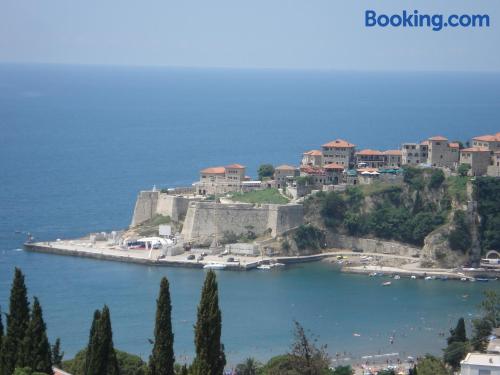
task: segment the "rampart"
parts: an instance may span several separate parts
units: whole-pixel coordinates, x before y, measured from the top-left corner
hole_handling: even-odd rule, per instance
[[[192,199],[181,196],[171,195],[166,193],[162,193],[158,191],[141,191],[138,196],[135,206],[131,224],[132,227],[151,219],[156,215],[170,216],[173,221],[181,221],[186,215],[189,203]]]
[[[195,241],[199,243],[209,243],[216,233],[221,239],[225,232],[231,232],[238,236],[246,233],[250,230],[257,235],[270,231],[271,235],[275,237],[290,229],[298,226],[303,223],[303,206],[298,204],[277,205],[273,204],[251,205],[253,204],[219,204],[212,202],[191,202],[189,205],[183,227],[182,234],[185,240],[190,241]]]

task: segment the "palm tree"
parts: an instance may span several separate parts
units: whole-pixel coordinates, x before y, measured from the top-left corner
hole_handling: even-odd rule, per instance
[[[259,364],[254,358],[250,357],[245,360],[245,362],[237,365],[236,370],[237,375],[256,375],[259,367]]]

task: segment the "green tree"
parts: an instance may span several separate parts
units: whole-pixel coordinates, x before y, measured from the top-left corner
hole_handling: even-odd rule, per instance
[[[320,248],[324,245],[325,241],[325,236],[323,232],[319,229],[310,224],[299,226],[294,233],[293,238],[299,250],[307,249],[316,250]]]
[[[443,171],[440,169],[433,169],[429,183],[429,188],[434,189],[438,189],[442,184],[445,180],[445,176]]]
[[[60,338],[57,338],[54,345],[53,345],[51,350],[52,354],[52,361],[53,365],[59,368],[63,367],[62,366],[62,361],[64,356],[64,352],[62,350],[61,352],[61,347]]]
[[[459,250],[465,253],[468,249],[469,250],[472,244],[472,237],[468,226],[466,220],[466,214],[462,211],[455,211],[453,218],[454,229],[450,233],[448,239],[450,247],[454,250]]]
[[[188,369],[186,364],[185,364],[181,367],[180,374],[181,375],[188,375],[189,373]]]
[[[382,370],[377,373],[377,375],[396,375],[394,370],[392,369],[385,369],[387,370]]]
[[[308,337],[303,327],[296,321],[294,321],[295,328],[294,335],[295,338],[291,348],[291,352],[289,354],[295,368],[300,374],[307,375],[322,375],[329,367],[330,359],[326,351],[326,346],[316,347],[315,343],[317,339]]]
[[[29,305],[27,294],[27,290],[25,285],[24,276],[19,268],[15,268],[14,278],[11,290],[9,312],[7,316],[7,326],[5,340],[2,345],[3,346],[1,354],[2,358],[4,375],[9,375],[13,373],[16,366],[25,367],[22,362],[21,351],[23,342],[28,326],[30,320]]]
[[[331,375],[350,375],[354,374],[354,372],[351,366],[347,365],[349,366],[336,366]]]
[[[457,171],[460,176],[465,177],[467,176],[469,171],[471,168],[472,167],[468,164],[460,164]]]
[[[263,164],[259,166],[258,170],[258,174],[259,180],[262,180],[266,178],[270,178],[273,177],[274,173],[274,169],[273,165],[269,164]]]
[[[52,372],[52,354],[46,331],[46,325],[44,321],[42,309],[38,299],[34,297],[33,307],[31,314],[31,318],[26,331],[26,334],[23,340],[21,352],[22,358],[21,362],[26,366],[30,367],[33,371],[51,374]]]
[[[3,366],[2,345],[4,338],[4,332],[2,315],[1,306],[0,307],[0,375],[3,375]]]
[[[426,355],[425,357],[418,362],[416,368],[418,375],[450,375],[444,364],[441,360],[435,357],[430,355]]]
[[[94,320],[92,324],[91,331],[85,362],[85,375],[118,375],[119,371],[117,359],[113,344],[111,322],[109,308],[105,305],[101,313],[97,311],[94,314]]]
[[[454,341],[447,346],[444,350],[443,359],[445,363],[449,365],[452,369],[456,371],[460,366],[460,361],[464,359],[467,354],[470,350],[470,344],[466,341],[463,342],[459,341]]]
[[[294,364],[292,356],[288,354],[276,356],[270,359],[262,369],[260,374],[267,375],[302,375],[294,366]]]
[[[326,225],[332,227],[339,225],[343,222],[347,208],[346,203],[342,197],[338,192],[329,192],[325,196],[321,210],[321,214],[323,217]]]
[[[120,375],[148,375],[148,366],[139,356],[120,351],[115,349],[118,365]],[[73,359],[63,361],[62,365],[62,369],[74,375],[85,375],[85,370],[86,348],[77,353]]]
[[[173,344],[174,340],[174,336],[172,331],[171,314],[172,309],[169,288],[169,283],[166,277],[163,277],[160,284],[160,289],[159,296],[157,300],[157,305],[155,326],[154,333],[154,343],[152,353],[149,360],[149,369],[150,375],[174,375],[174,361],[175,363]]]
[[[488,290],[484,292],[484,298],[479,307],[481,311],[481,317],[473,321],[474,334],[471,341],[474,350],[483,351],[486,349],[488,336],[490,335],[493,328],[500,326],[500,293],[493,290]]]
[[[197,321],[195,327],[195,345],[196,355],[192,365],[191,373],[194,375],[222,375],[226,362],[224,351],[224,347],[221,342],[221,336],[222,322],[218,299],[218,288],[215,274],[211,269],[207,274],[202,291],[200,302],[197,314]]]
[[[236,374],[239,375],[255,375],[257,374],[260,367],[259,363],[253,358],[252,359],[251,357],[246,359],[244,363],[238,364],[236,367]]]
[[[465,324],[464,318],[460,318],[457,323],[455,329],[450,329],[450,335],[447,339],[447,344],[449,345],[454,342],[465,342],[467,341]]]

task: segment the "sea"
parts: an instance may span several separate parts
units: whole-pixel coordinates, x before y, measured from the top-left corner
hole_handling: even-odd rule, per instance
[[[139,190],[191,185],[203,167],[241,163],[252,177],[261,163],[298,164],[302,153],[337,138],[347,139],[361,148],[395,149],[403,142],[417,142],[435,134],[464,142],[473,136],[500,132],[500,75],[492,73],[438,72],[371,72],[209,69],[59,65],[28,65],[0,64],[0,307],[8,312],[8,296],[15,266],[25,273],[30,297],[37,296],[41,301],[50,339],[60,338],[67,359],[86,345],[93,311],[107,304],[111,311],[115,347],[147,358],[151,349],[156,300],[161,277],[168,277],[171,287],[176,358],[181,362],[193,360],[193,327],[205,272],[201,270],[147,266],[26,252],[21,248],[28,232],[38,240],[81,237],[91,232],[123,229],[130,224],[135,199]],[[334,356],[353,358],[395,353],[402,358],[428,353],[440,354],[449,330],[460,316],[469,321],[476,317],[483,290],[500,287],[498,283],[467,283],[451,281],[396,280],[390,288],[380,287],[383,279],[340,273],[336,267],[323,263],[310,263],[270,272],[260,271],[240,272],[218,271],[224,342],[229,365],[251,356],[263,361],[289,350],[293,339],[293,321],[301,323]]]

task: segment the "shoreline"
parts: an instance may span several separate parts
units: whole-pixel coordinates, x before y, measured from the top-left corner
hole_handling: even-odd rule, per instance
[[[415,258],[391,254],[355,252],[350,250],[337,249],[319,254],[296,256],[278,256],[274,257],[254,256],[237,256],[237,262],[228,262],[228,256],[222,257],[215,255],[208,255],[202,260],[186,260],[186,253],[179,255],[160,258],[159,250],[125,250],[111,247],[83,246],[83,244],[75,244],[75,240],[24,243],[24,249],[28,251],[68,256],[72,256],[139,264],[151,266],[162,266],[195,268],[202,269],[206,264],[221,263],[225,265],[225,270],[244,271],[255,269],[260,265],[275,262],[289,265],[319,261],[323,261],[334,264],[337,257],[350,257],[354,258],[369,257],[379,259],[397,259],[406,260],[409,264],[419,260]],[[376,273],[380,276],[391,276],[398,275],[402,277],[409,277],[414,276],[418,278],[432,277],[459,280],[465,278],[469,280],[473,279],[479,275],[491,278],[496,278],[500,276],[500,272],[488,271],[482,269],[463,271],[455,269],[424,268],[417,266],[411,268],[400,266],[392,266],[356,263],[346,265],[340,264],[340,272],[356,274],[371,274]]]

